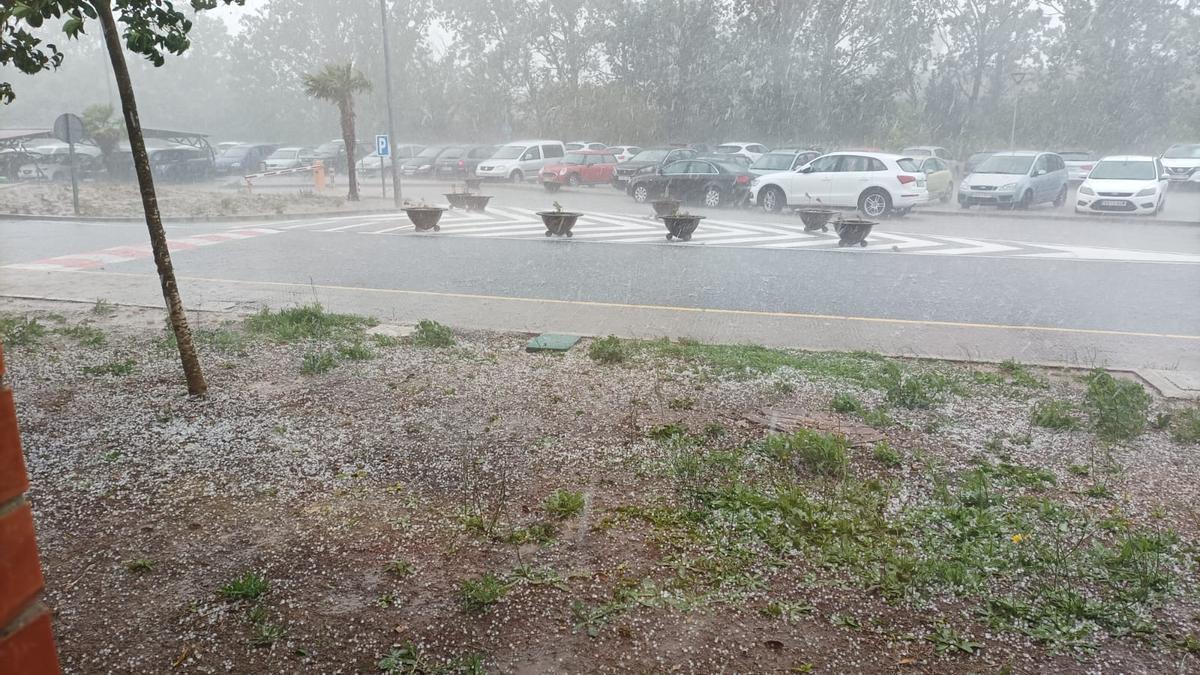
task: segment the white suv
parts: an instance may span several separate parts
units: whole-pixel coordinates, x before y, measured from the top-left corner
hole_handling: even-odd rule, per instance
[[[762,155],[767,153],[770,149],[759,143],[727,142],[715,147],[714,154],[723,155],[738,155],[748,158],[751,164],[757,161]]]
[[[820,156],[797,170],[767,174],[752,180],[750,195],[753,202],[774,213],[788,207],[797,208],[808,206],[856,208],[868,217],[877,218],[891,213],[906,214],[915,206],[928,200],[925,175],[911,158],[899,155],[868,152],[837,152]]]
[[[507,180],[511,182],[521,182],[527,179],[536,179],[545,165],[557,163],[565,154],[564,144],[560,141],[546,140],[514,141],[498,148],[490,158],[481,161],[476,170],[476,176],[487,179]]]
[[[1171,184],[1187,184],[1200,185],[1200,143],[1171,145],[1161,157],[1161,162],[1167,173],[1168,178]]]

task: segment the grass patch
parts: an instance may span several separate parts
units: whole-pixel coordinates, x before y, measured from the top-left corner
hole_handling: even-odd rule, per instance
[[[873,459],[889,467],[895,468],[900,466],[903,462],[903,458],[899,452],[893,448],[885,441],[880,441],[873,447],[872,454]]]
[[[337,360],[333,354],[325,351],[319,352],[310,352],[305,354],[302,361],[301,372],[306,375],[315,375],[322,374],[331,370],[337,366]]]
[[[136,361],[132,359],[121,359],[94,366],[86,366],[82,368],[82,373],[93,376],[126,376],[133,373],[136,367]]]
[[[1037,404],[1031,414],[1031,420],[1034,425],[1057,430],[1073,430],[1080,428],[1080,421],[1074,414],[1074,408],[1068,401],[1052,400]]]
[[[137,574],[144,574],[153,571],[156,563],[152,560],[145,558],[140,558],[126,562],[126,569],[130,572]]]
[[[257,599],[269,591],[269,583],[266,578],[252,570],[229,582],[218,591],[223,598],[234,600],[253,600]]]
[[[413,344],[420,347],[439,348],[453,347],[457,342],[452,332],[448,327],[432,320],[425,319],[418,322],[412,337]]]
[[[909,409],[923,409],[931,407],[943,393],[951,389],[951,382],[944,376],[935,372],[909,373],[893,362],[889,362],[884,367],[882,377],[883,388],[888,402]]]
[[[874,428],[885,428],[891,426],[894,422],[886,409],[882,407],[877,407],[861,412],[860,416],[864,423]]]
[[[377,662],[378,669],[386,675],[484,675],[486,671],[483,657],[478,654],[467,654],[448,661],[442,661],[427,655],[417,646],[410,642],[403,645],[394,647]]]
[[[585,503],[583,492],[559,489],[549,495],[543,503],[544,510],[552,516],[561,520],[573,517],[582,511]]]
[[[873,388],[879,383],[882,368],[888,361],[880,355],[868,352],[822,353],[789,352],[750,345],[708,345],[689,340],[676,341],[660,340],[635,343],[637,349],[652,355],[680,360],[694,367],[706,369],[717,375],[745,378],[772,374],[782,369],[791,369],[811,375],[855,382]]]
[[[1173,416],[1173,425],[1171,431],[1172,438],[1177,442],[1187,444],[1200,444],[1200,409],[1189,409]]]
[[[789,462],[793,460],[815,474],[839,478],[845,477],[848,471],[847,444],[845,437],[835,434],[826,434],[813,430],[803,429],[791,434],[773,435],[764,440],[760,446],[762,451],[776,459]]]
[[[835,412],[844,413],[860,413],[864,408],[859,399],[852,395],[844,392],[839,392],[832,398],[830,406]]]
[[[361,361],[373,359],[376,355],[374,351],[364,343],[360,341],[341,344],[337,348],[337,354],[340,358],[352,361]]]
[[[461,604],[466,611],[474,613],[482,613],[501,599],[509,591],[509,586],[498,576],[488,573],[476,578],[463,580],[459,585],[458,596]]]
[[[1086,401],[1092,425],[1099,437],[1112,442],[1129,440],[1141,434],[1146,425],[1150,401],[1150,397],[1141,385],[1135,382],[1119,380],[1108,373],[1097,369],[1086,377],[1087,386]]]
[[[1027,367],[1009,358],[998,365],[1000,371],[1008,376],[1012,384],[1025,387],[1034,388],[1041,388],[1046,386],[1045,382],[1036,377]]]
[[[695,406],[695,401],[690,398],[674,398],[668,402],[668,408],[672,410],[692,410]]]
[[[588,349],[588,355],[593,361],[603,364],[615,364],[625,362],[628,358],[628,350],[625,344],[617,337],[612,335],[602,338],[596,339],[591,342]]]
[[[55,329],[56,333],[70,337],[80,344],[86,346],[103,346],[106,342],[106,336],[104,332],[94,327],[84,324],[79,324],[74,326],[66,326]]]
[[[1060,647],[1090,650],[1101,638],[1154,630],[1153,608],[1190,572],[1194,552],[1170,531],[1114,520],[1106,507],[1078,507],[1055,498],[1055,474],[1041,468],[981,460],[969,469],[950,476],[931,469],[926,487],[848,477],[838,460],[809,479],[791,469],[808,457],[824,458],[829,454],[804,449],[829,447],[831,440],[813,432],[796,437],[778,436],[746,446],[703,453],[680,452],[674,463],[675,496],[652,504],[618,508],[618,514],[652,524],[676,574],[671,584],[694,597],[737,601],[757,593],[762,567],[785,566],[803,558],[814,572],[816,584],[851,582],[895,602],[953,598],[984,619],[991,629],[1021,634]],[[944,652],[967,652],[977,647],[970,638],[936,626],[929,640]],[[893,449],[876,447],[880,461],[892,462]],[[908,502],[900,511],[893,508],[898,499]],[[845,476],[835,481],[824,479],[830,474]]]
[[[107,317],[114,315],[116,313],[116,309],[111,303],[104,299],[97,299],[90,311],[96,316]]]
[[[251,333],[264,336],[276,341],[286,343],[307,340],[319,340],[348,337],[361,337],[367,328],[377,324],[375,319],[361,316],[326,312],[321,305],[316,303],[274,312],[266,308],[247,318],[244,324]]]
[[[9,347],[29,347],[37,345],[48,334],[48,329],[35,318],[0,317],[0,342]]]

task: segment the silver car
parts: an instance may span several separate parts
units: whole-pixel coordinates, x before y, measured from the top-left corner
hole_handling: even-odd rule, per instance
[[[964,179],[959,187],[958,202],[963,209],[976,205],[991,205],[1003,208],[1028,208],[1037,203],[1051,202],[1056,206],[1063,206],[1068,196],[1068,172],[1064,161],[1059,155],[1049,152],[1014,151],[996,153],[979,164],[975,171]]]

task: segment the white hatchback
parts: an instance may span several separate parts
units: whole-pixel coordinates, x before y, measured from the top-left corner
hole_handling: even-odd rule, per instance
[[[1123,213],[1145,215],[1156,215],[1163,209],[1168,185],[1168,178],[1159,158],[1147,156],[1113,156],[1104,158],[1097,162],[1079,188],[1075,208],[1076,213]]]
[[[856,208],[869,218],[877,218],[891,213],[906,215],[913,207],[929,200],[925,175],[911,158],[899,155],[868,152],[836,152],[820,156],[797,170],[767,174],[754,179],[751,184],[751,200],[769,211],[776,212],[785,208],[820,207],[839,207]]]

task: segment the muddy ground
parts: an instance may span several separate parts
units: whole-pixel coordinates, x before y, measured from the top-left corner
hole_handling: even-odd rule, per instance
[[[25,446],[47,587],[64,668],[71,673],[667,672],[989,673],[1004,672],[1196,672],[1200,667],[1198,579],[1200,460],[1195,410],[1083,372],[893,360],[869,354],[812,354],[680,343],[585,340],[564,355],[525,353],[526,335],[450,331],[429,323],[409,337],[375,336],[369,322],[308,310],[248,317],[207,313],[192,316],[211,389],[204,400],[187,398],[173,345],[157,311],[131,308],[2,300],[0,327]]]

